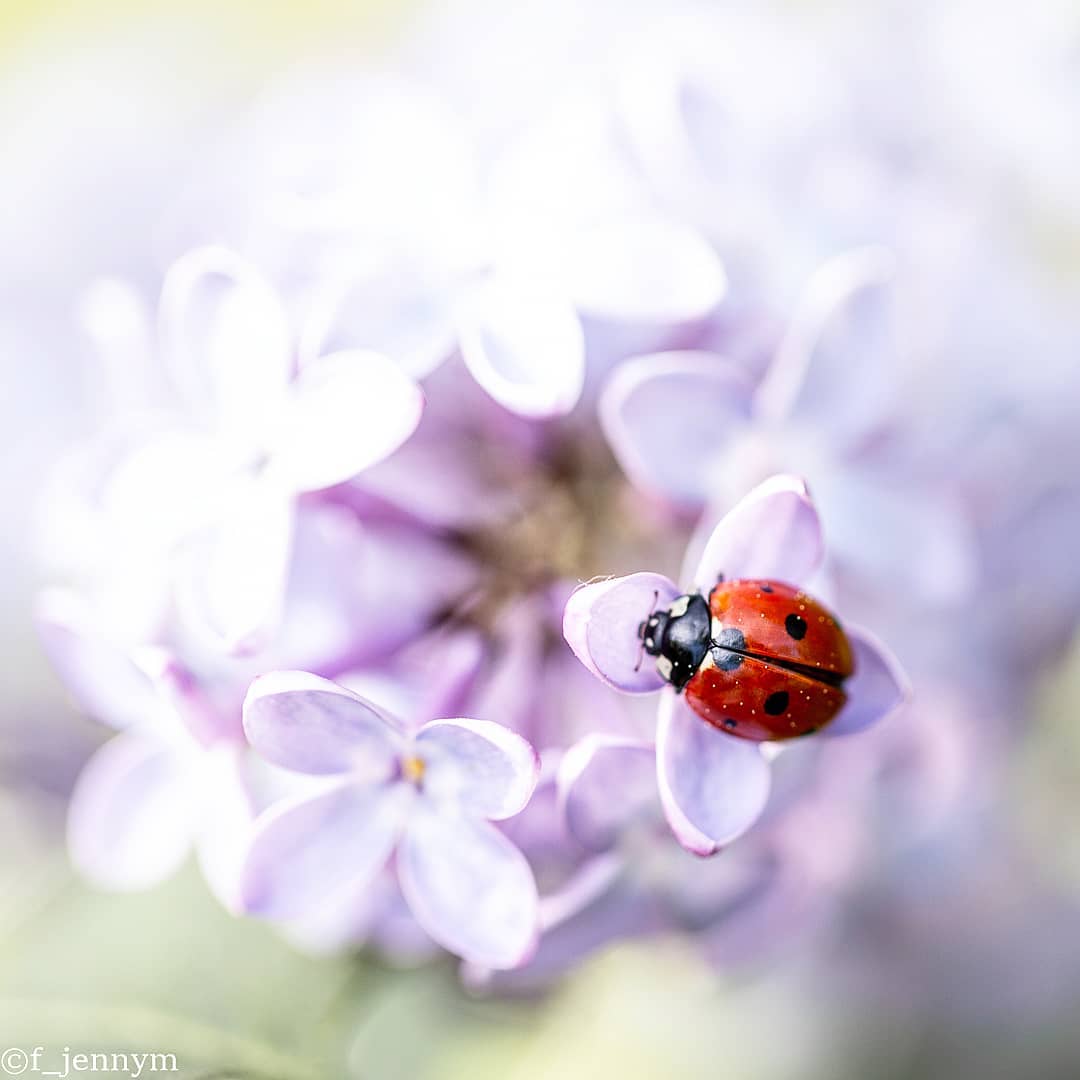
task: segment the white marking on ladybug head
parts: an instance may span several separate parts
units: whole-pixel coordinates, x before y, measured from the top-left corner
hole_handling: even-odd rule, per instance
[[[672,661],[667,657],[662,655],[657,658],[656,666],[659,673],[666,681],[670,682],[672,674]]]
[[[670,615],[675,618],[685,615],[689,607],[690,599],[690,595],[685,595],[677,598],[670,607]]]

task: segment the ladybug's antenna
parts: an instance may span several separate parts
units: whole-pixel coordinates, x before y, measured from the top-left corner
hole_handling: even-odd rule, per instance
[[[648,622],[652,617],[655,612],[659,594],[658,590],[654,590],[654,596],[647,619],[638,625],[638,635],[640,644],[637,661],[634,668],[635,673],[639,672],[645,653],[645,635]]]

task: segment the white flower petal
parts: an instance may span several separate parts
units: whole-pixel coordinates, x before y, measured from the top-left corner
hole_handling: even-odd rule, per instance
[[[581,395],[585,374],[585,347],[583,330],[576,314],[567,300],[526,284],[497,280],[486,284],[464,307],[461,317],[460,344],[464,360],[475,379],[494,400],[515,413],[538,417],[560,415],[571,411]]]
[[[585,313],[608,319],[638,323],[675,324],[699,318],[714,310],[727,291],[727,278],[718,256],[699,234],[680,224],[657,220],[636,220],[595,226],[573,234],[564,253],[567,290],[574,304]]]
[[[357,350],[329,354],[307,363],[290,388],[284,408],[270,436],[269,475],[293,491],[314,491],[344,482],[394,452],[415,431],[424,405],[421,389],[396,363],[379,353]]]
[[[194,774],[169,747],[130,732],[117,736],[98,750],[83,769],[71,798],[68,814],[68,842],[71,858],[80,871],[97,884],[109,889],[134,890],[152,887],[173,873],[189,853],[198,817],[200,796]]]
[[[275,290],[252,265],[235,253],[220,247],[203,247],[182,256],[170,267],[163,285],[160,307],[160,326],[165,357],[175,380],[194,403],[207,409],[220,426],[238,439],[256,442],[276,414],[293,368],[289,323]]]
[[[138,663],[136,657],[108,639],[97,630],[92,614],[76,595],[62,590],[48,590],[39,597],[35,613],[36,626],[47,656],[68,690],[84,710],[98,721],[120,729],[147,722],[159,713],[163,703],[151,674]]]
[[[237,653],[253,652],[262,647],[273,633],[280,616],[292,542],[293,522],[293,498],[265,482],[256,482],[239,489],[222,520],[191,543],[179,568],[176,593],[179,610],[192,629],[226,651]]]

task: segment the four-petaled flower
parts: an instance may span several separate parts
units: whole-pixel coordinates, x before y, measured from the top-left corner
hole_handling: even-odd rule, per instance
[[[128,650],[101,633],[96,616],[74,594],[51,589],[39,598],[35,621],[45,652],[73,696],[89,715],[119,732],[91,756],[75,784],[68,810],[68,845],[73,863],[91,880],[106,889],[137,890],[154,886],[174,872],[194,848],[210,887],[226,905],[231,905],[240,846],[250,824],[251,806],[239,767],[244,745],[238,727],[210,706],[189,672],[169,650],[151,645]]]
[[[278,920],[294,920],[338,895],[356,895],[394,856],[402,892],[416,920],[439,944],[469,960],[498,969],[525,963],[535,947],[538,933],[538,899],[535,881],[525,857],[492,822],[513,816],[527,804],[538,778],[538,758],[529,743],[497,722],[469,719],[436,719],[412,731],[376,705],[330,681],[302,672],[273,672],[254,680],[244,705],[244,727],[251,744],[269,762],[312,778],[310,788],[269,808],[257,822],[241,877],[240,903],[247,912]]]
[[[160,308],[164,357],[188,407],[180,424],[160,430],[126,458],[109,481],[107,502],[118,529],[136,538],[136,547],[160,550],[166,558],[176,557],[176,595],[189,623],[231,652],[250,652],[264,646],[280,615],[298,497],[343,483],[391,454],[415,431],[423,409],[423,392],[395,361],[372,350],[346,349],[311,358],[297,369],[292,330],[284,301],[257,269],[229,250],[213,247],[194,250],[175,262],[164,280]]]
[[[656,747],[657,780],[664,811],[677,838],[689,851],[710,855],[751,827],[765,805],[770,785],[770,767],[760,744],[731,736],[700,719],[670,687],[652,663],[644,663],[637,629],[654,609],[670,604],[683,592],[667,577],[653,573],[638,573],[581,586],[571,597],[565,609],[564,635],[574,652],[592,673],[616,689],[636,694],[666,688],[660,703]],[[695,588],[708,587],[721,577],[778,580],[801,587],[812,581],[821,567],[824,551],[820,519],[802,480],[778,475],[753,490],[717,524],[698,559],[689,553],[690,570],[684,576]],[[906,676],[889,652],[865,631],[845,625],[855,658],[855,673],[845,686],[849,700],[821,734],[835,736],[861,731],[893,711],[908,695]]]

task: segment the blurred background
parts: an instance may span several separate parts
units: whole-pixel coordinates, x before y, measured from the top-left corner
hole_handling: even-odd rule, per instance
[[[802,163],[841,144],[866,161],[823,178],[819,232],[845,219],[855,242],[869,236],[920,250],[955,297],[943,360],[920,376],[917,444],[974,492],[982,576],[960,614],[893,619],[891,634],[926,638],[931,724],[963,735],[930,747],[931,763],[896,763],[889,798],[865,811],[876,840],[809,934],[776,933],[776,944],[719,964],[678,938],[628,942],[598,951],[544,994],[487,998],[463,991],[451,958],[403,969],[367,953],[309,957],[262,925],[224,914],[192,867],[149,893],[110,896],[81,883],[68,866],[62,830],[68,792],[102,733],[73,707],[42,655],[29,620],[35,592],[53,577],[35,507],[63,453],[94,432],[109,408],[94,373],[81,297],[103,275],[135,280],[152,302],[166,262],[201,237],[191,221],[222,211],[205,192],[237,180],[244,162],[228,163],[247,114],[279,81],[326,64],[356,72],[399,66],[446,94],[488,148],[542,117],[567,87],[606,67],[621,35],[665,14],[662,3],[404,3],[400,0],[3,2],[0,6],[0,327],[3,522],[0,532],[4,706],[0,713],[0,1042],[5,1046],[129,1046],[177,1053],[186,1076],[440,1078],[651,1078],[1074,1077],[1080,1074],[1080,643],[1074,637],[1080,597],[1080,438],[1080,12],[1071,3],[1040,0],[1006,12],[979,5],[792,1],[755,12],[754,57],[739,89],[770,106],[734,119],[732,131],[755,146],[743,185],[784,201],[785,187],[754,169],[791,169],[791,159],[760,150],[771,132],[744,130],[755,120],[798,134]],[[831,74],[848,104],[836,128],[787,111],[821,91],[816,64],[829,49],[843,60]],[[786,301],[819,252],[769,236],[761,245]],[[698,6],[719,43],[746,11],[719,3]],[[746,230],[731,245],[754,248],[755,209],[732,204]],[[918,801],[931,783],[945,792],[932,812]],[[921,828],[907,828],[912,805],[927,813]]]

